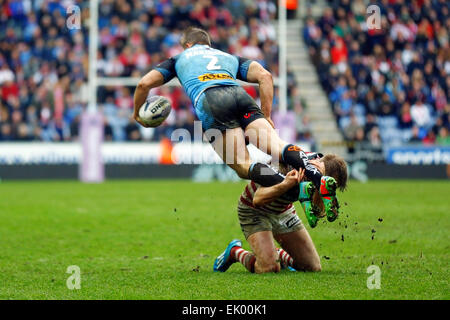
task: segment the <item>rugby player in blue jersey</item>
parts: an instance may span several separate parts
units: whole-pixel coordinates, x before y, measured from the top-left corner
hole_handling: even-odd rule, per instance
[[[333,221],[337,218],[339,206],[336,195],[337,182],[333,177],[322,175],[319,170],[309,162],[305,153],[300,147],[283,141],[275,131],[271,116],[273,97],[273,76],[257,62],[237,56],[212,48],[209,33],[198,28],[189,28],[183,33],[180,43],[185,50],[178,55],[170,58],[159,64],[139,81],[134,94],[134,119],[142,125],[146,126],[139,117],[139,109],[147,99],[150,89],[160,86],[177,76],[193,104],[206,136],[222,160],[242,178],[252,180],[266,188],[283,182],[283,178],[271,167],[264,163],[251,161],[246,145],[246,137],[261,150],[277,158],[297,170],[304,168],[306,177],[312,182],[309,187],[319,190],[328,220]],[[237,82],[239,80],[259,84],[261,108],[256,103]],[[311,198],[302,201],[312,202]],[[310,211],[312,206],[306,206]]]

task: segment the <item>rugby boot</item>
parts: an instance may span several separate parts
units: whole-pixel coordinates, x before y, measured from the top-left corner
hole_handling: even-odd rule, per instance
[[[336,220],[339,214],[339,205],[338,200],[336,194],[337,185],[336,181],[333,177],[327,176],[322,176],[320,188],[319,192],[323,202],[326,215],[329,222],[332,222]]]
[[[298,200],[299,200],[304,211],[308,222],[311,227],[312,228],[316,227],[317,223],[319,219],[320,210],[313,204],[313,196],[315,189],[315,187],[313,183],[309,181],[299,183],[299,195]]]
[[[219,272],[217,271],[223,272],[227,271],[230,266],[235,262],[236,262],[231,256],[231,252],[232,248],[237,247],[242,247],[242,242],[237,239],[233,239],[228,245],[224,252],[216,258],[214,264],[213,268],[214,272]]]

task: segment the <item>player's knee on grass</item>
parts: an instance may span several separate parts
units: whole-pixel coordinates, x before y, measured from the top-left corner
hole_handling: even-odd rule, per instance
[[[312,259],[309,261],[305,261],[302,263],[294,260],[294,268],[297,270],[309,272],[319,272],[322,270],[320,260],[320,258],[316,258],[318,259]]]
[[[257,263],[260,261],[256,260],[255,271],[255,273],[264,273],[275,272],[275,273],[279,272],[281,268],[279,263],[276,261],[271,262],[269,263],[265,262],[261,263]]]
[[[260,257],[256,256],[255,271],[257,273],[279,272],[281,268],[278,260],[278,256],[276,252],[270,253],[266,254]]]
[[[311,264],[308,266],[308,271],[315,272],[320,272],[321,270],[321,266],[320,262],[316,262]]]

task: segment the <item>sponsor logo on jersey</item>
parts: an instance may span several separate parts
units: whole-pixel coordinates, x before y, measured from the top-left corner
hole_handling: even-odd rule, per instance
[[[223,74],[223,73],[216,74],[208,73],[209,74],[204,74],[199,76],[198,79],[203,82],[207,81],[216,80],[222,80],[227,79],[234,80],[234,78],[227,74]]]

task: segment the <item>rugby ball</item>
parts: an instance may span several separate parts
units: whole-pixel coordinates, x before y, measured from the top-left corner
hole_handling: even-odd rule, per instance
[[[146,102],[140,107],[139,112],[139,116],[143,122],[147,125],[151,127],[156,127],[160,125],[167,118],[171,111],[171,102],[165,97],[155,95],[157,96],[152,96],[146,100]]]

